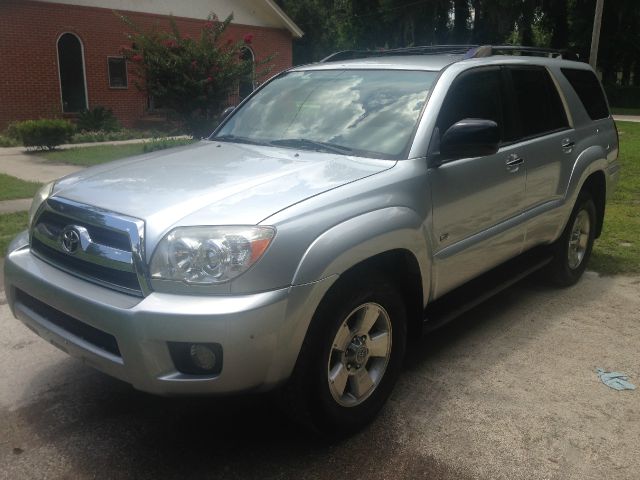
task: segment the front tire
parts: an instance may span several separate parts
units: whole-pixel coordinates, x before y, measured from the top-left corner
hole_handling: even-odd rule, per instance
[[[596,224],[597,219],[595,205],[589,192],[583,191],[579,195],[568,222],[562,235],[553,246],[553,259],[547,268],[548,278],[555,284],[562,287],[567,287],[576,284],[584,272],[591,254],[595,238]]]
[[[284,391],[289,409],[296,419],[317,432],[331,436],[337,436],[351,433],[361,428],[371,421],[386,402],[400,373],[406,346],[406,317],[404,301],[396,288],[381,276],[363,273],[362,277],[341,278],[323,300],[314,315],[293,374]]]

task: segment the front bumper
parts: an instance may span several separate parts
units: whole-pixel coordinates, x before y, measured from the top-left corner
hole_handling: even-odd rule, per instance
[[[153,293],[144,298],[135,297],[93,284],[59,270],[31,254],[27,246],[10,252],[5,259],[5,288],[9,305],[14,315],[39,335],[64,351],[101,371],[132,384],[137,389],[158,394],[220,394],[269,389],[286,380],[292,371],[312,315],[320,300],[334,279],[330,278],[314,283],[244,296],[196,296]],[[167,342],[219,343],[223,351],[223,368],[219,374],[212,376],[183,374],[177,370],[171,357]],[[30,297],[76,320],[115,337],[119,352],[111,353],[62,327],[23,299]]]

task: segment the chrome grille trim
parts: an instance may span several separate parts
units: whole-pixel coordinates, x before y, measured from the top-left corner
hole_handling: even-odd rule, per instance
[[[139,296],[146,296],[151,292],[144,250],[144,221],[63,198],[51,197],[39,208],[30,231],[30,243],[34,254],[43,260],[67,272],[84,279],[122,292]],[[73,255],[63,250],[60,239],[60,223],[74,226],[80,237],[80,245]],[[117,283],[106,280],[98,275],[86,274],[92,269],[102,268],[104,272],[120,272],[128,276],[135,275],[139,288],[131,288],[130,282]],[[104,232],[125,236],[130,243],[130,248],[124,249],[122,238],[114,240],[111,245],[105,245],[110,241],[105,238]],[[85,261],[88,268],[83,271],[73,266]],[[91,233],[92,229],[103,235],[96,235],[100,240],[93,239]],[[44,223],[53,216],[57,217],[49,223]],[[38,248],[38,243],[42,244],[45,248]],[[67,257],[70,262],[64,262]]]

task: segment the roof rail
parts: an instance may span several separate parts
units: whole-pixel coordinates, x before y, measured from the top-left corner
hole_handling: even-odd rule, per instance
[[[466,54],[472,49],[479,47],[478,45],[431,45],[429,46],[418,46],[401,48],[372,50],[348,50],[336,52],[321,60],[321,63],[334,61],[386,56],[401,55],[426,55],[449,54],[457,54],[462,55]]]
[[[453,54],[464,55],[465,58],[479,58],[502,54],[516,54],[532,56],[542,56],[552,58],[567,58],[573,60],[578,60],[579,58],[577,53],[566,50],[514,45],[431,45],[427,46],[419,46],[389,49],[371,50],[347,50],[336,52],[319,61],[322,63],[363,58],[402,55],[424,55]]]
[[[486,57],[503,53],[517,54],[516,53],[532,56],[542,56],[552,58],[563,58],[578,59],[578,55],[568,50],[554,49],[540,47],[536,47],[513,45],[500,45],[496,46],[492,45],[482,45],[468,52],[467,58],[477,58]]]

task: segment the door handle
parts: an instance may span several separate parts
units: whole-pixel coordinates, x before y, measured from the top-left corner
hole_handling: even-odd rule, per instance
[[[524,159],[517,154],[514,153],[510,154],[505,163],[507,171],[511,173],[515,173],[519,170],[520,166],[524,164]]]
[[[564,152],[567,153],[571,153],[576,143],[569,138],[566,138],[562,140],[561,146]]]

